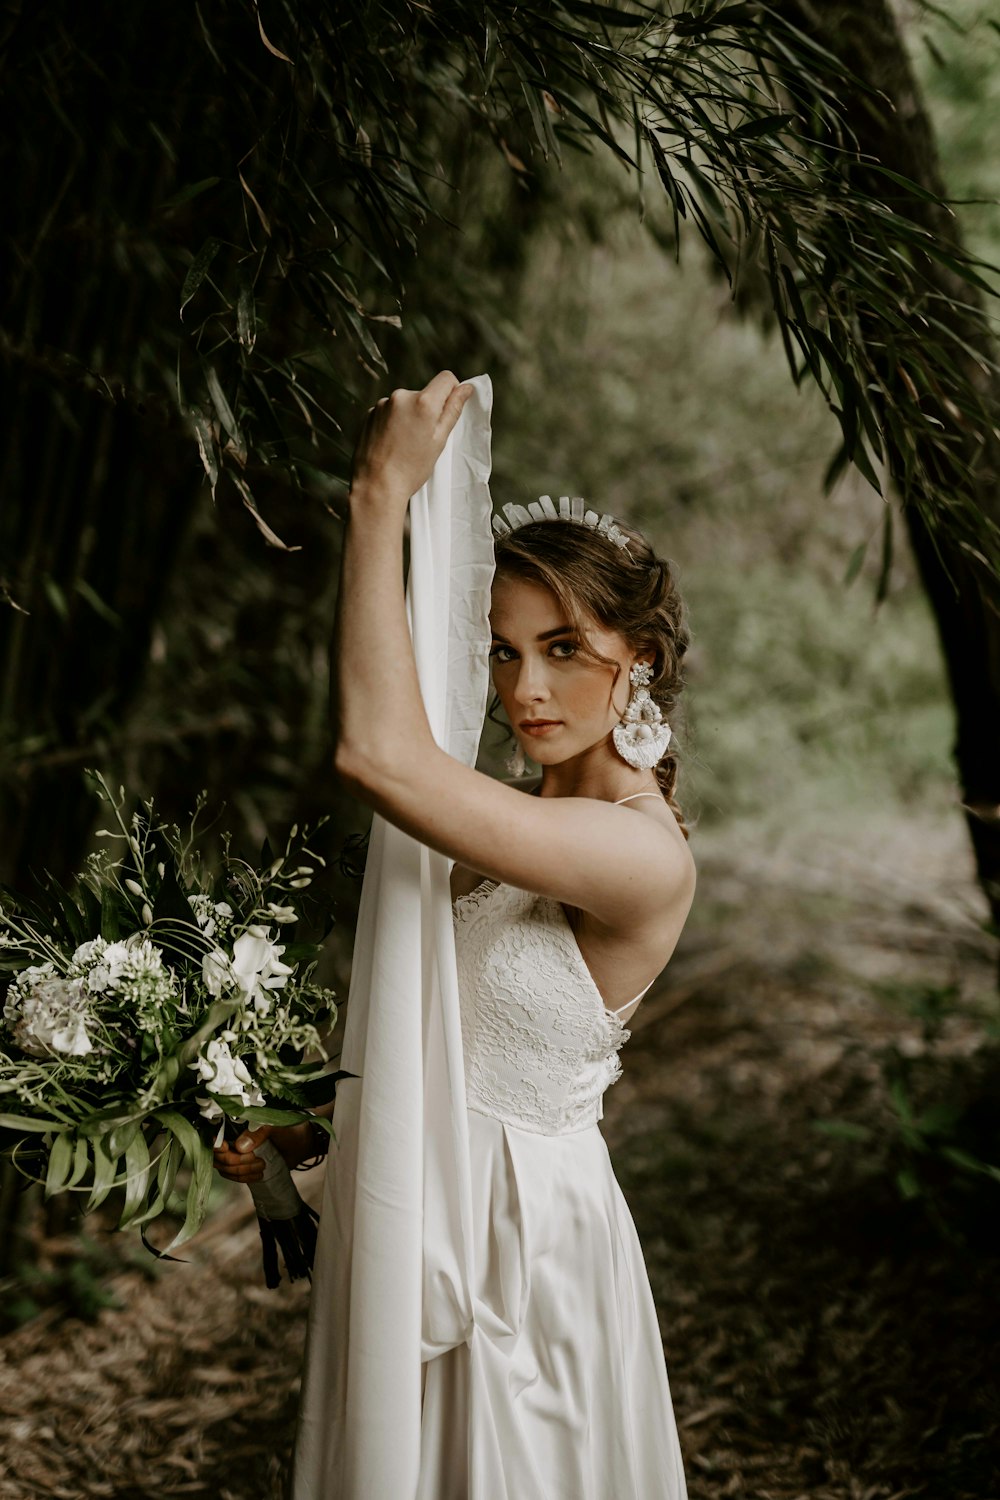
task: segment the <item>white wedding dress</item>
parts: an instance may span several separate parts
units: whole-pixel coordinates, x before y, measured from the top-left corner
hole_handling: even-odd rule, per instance
[[[599,1129],[604,1091],[620,1075],[619,1049],[630,1033],[604,1005],[560,904],[505,884],[486,884],[452,904],[448,860],[375,815],[361,898],[340,1066],[350,1074],[338,1087],[314,1271],[289,1500],[685,1500],[686,1491],[654,1303],[636,1231]],[[489,486],[492,385],[481,375],[429,482],[410,503],[409,620],[424,703],[436,741],[466,766],[475,763],[489,687],[489,601],[494,562]]]
[[[455,903],[455,927],[473,1181],[475,1315],[470,1340],[424,1365],[419,1500],[684,1500],[686,1489],[654,1302],[634,1223],[614,1174],[600,1128],[604,1090],[620,1076],[619,1049],[630,1034],[616,1013],[606,1008],[559,903],[503,884],[485,883]]]

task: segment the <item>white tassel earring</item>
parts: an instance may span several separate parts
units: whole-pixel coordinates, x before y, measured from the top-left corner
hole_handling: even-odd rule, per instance
[[[519,742],[515,742],[515,748],[506,761],[506,767],[509,774],[512,778],[522,778],[526,773],[526,761],[524,751]]]
[[[669,725],[663,720],[660,708],[650,697],[648,685],[653,675],[652,667],[647,663],[638,662],[630,669],[630,680],[633,690],[621,721],[613,730],[613,741],[617,752],[626,763],[638,769],[649,769],[655,766],[665,753],[672,735]]]

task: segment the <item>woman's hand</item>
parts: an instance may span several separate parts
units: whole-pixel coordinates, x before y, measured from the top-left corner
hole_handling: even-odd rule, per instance
[[[427,481],[474,388],[469,384],[461,384],[450,371],[439,372],[420,392],[397,388],[388,398],[382,397],[369,412],[355,450],[350,494],[355,501],[359,495],[366,508],[377,501],[388,500],[403,510],[411,497]]]
[[[226,1142],[213,1150],[214,1164],[220,1175],[229,1180],[247,1184],[261,1180],[264,1170],[264,1162],[255,1154],[255,1147],[269,1138],[291,1169],[315,1153],[313,1130],[310,1122],[303,1122],[292,1126],[276,1127],[264,1124],[251,1131],[245,1131],[233,1142]]]

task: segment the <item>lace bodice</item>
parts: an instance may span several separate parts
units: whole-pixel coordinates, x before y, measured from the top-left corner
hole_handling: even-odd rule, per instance
[[[603,1092],[621,1076],[619,1049],[632,1033],[604,1004],[561,906],[556,901],[511,886],[486,882],[454,903],[456,950],[468,1107],[517,1127],[545,1135],[569,1134],[595,1124],[603,1116]]]

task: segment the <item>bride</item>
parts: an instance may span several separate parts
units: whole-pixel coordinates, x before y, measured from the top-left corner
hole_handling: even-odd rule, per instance
[[[391,823],[450,859],[474,1200],[477,1337],[423,1364],[419,1500],[683,1500],[686,1490],[657,1317],[639,1242],[598,1126],[604,1092],[620,1073],[619,1053],[638,1005],[674,951],[694,896],[695,868],[674,791],[678,767],[661,712],[675,703],[687,641],[682,605],[668,568],[634,530],[574,506],[506,507],[511,525],[498,520],[490,619],[493,686],[518,744],[542,769],[534,796],[473,770],[437,746],[424,711],[406,615],[402,570],[404,521],[410,497],[427,481],[472,389],[444,370],[421,391],[396,390],[371,410],[354,455],[335,638],[336,772],[349,789]],[[262,1170],[251,1149],[268,1134],[292,1165],[311,1153],[309,1127],[261,1128],[216,1151],[216,1167],[231,1180],[253,1181]],[[295,1500],[341,1500],[326,1471],[301,1451],[296,1456]]]

